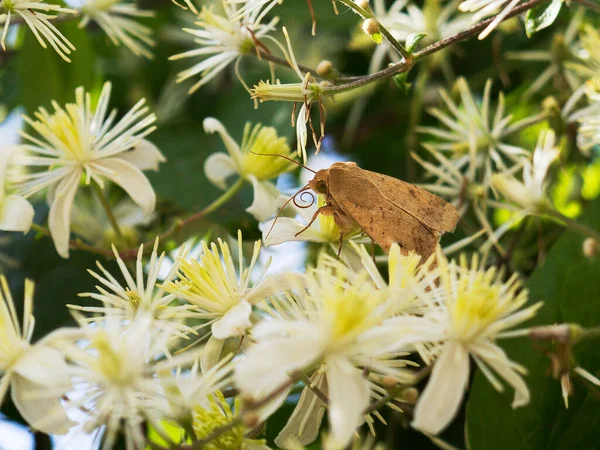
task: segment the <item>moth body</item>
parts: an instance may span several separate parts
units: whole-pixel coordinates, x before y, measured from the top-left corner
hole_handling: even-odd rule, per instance
[[[319,170],[307,186],[318,194],[325,196],[326,203],[318,210],[318,214],[332,215],[343,235],[350,232],[357,225],[387,253],[394,242],[398,243],[405,251],[415,251],[425,259],[433,253],[443,232],[453,232],[459,217],[456,209],[442,199],[421,188],[391,177],[359,168],[355,163],[336,162],[329,169]]]

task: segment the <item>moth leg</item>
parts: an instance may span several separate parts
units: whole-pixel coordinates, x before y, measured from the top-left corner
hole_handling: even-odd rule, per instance
[[[337,256],[338,259],[340,259],[341,251],[342,251],[343,239],[343,233],[340,233],[340,237],[338,249]]]
[[[375,250],[374,241],[371,237],[371,254],[373,262],[374,263],[376,262],[375,257]]]
[[[308,229],[314,222],[317,218],[319,214],[323,213],[326,214],[330,214],[334,211],[334,206],[332,205],[325,205],[320,207],[315,211],[315,212],[309,223],[301,230],[297,233],[295,234],[295,238],[296,237]]]

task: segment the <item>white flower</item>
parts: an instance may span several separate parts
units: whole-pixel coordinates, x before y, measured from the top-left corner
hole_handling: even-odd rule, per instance
[[[528,50],[512,52],[506,52],[505,57],[510,60],[529,62],[540,62],[547,63],[548,67],[541,72],[522,95],[526,99],[538,92],[549,82],[559,80],[565,82],[573,92],[581,84],[578,76],[574,72],[572,65],[570,64],[574,58],[574,50],[573,45],[582,21],[585,10],[582,8],[577,10],[564,33],[564,35],[560,34],[555,34],[550,46],[549,50]]]
[[[170,60],[201,56],[202,60],[186,70],[178,74],[177,83],[200,74],[200,79],[189,90],[190,94],[194,92],[214,78],[222,71],[241,56],[253,52],[255,45],[254,40],[263,38],[269,32],[273,30],[277,19],[273,19],[269,24],[261,24],[260,20],[262,16],[260,9],[254,9],[238,19],[239,11],[225,0],[222,1],[225,15],[216,14],[211,7],[203,7],[197,18],[196,29],[186,28],[182,30],[196,37],[195,41],[200,47],[169,57]]]
[[[145,213],[149,214],[154,210],[156,199],[153,189],[142,170],[154,169],[164,158],[158,149],[144,138],[156,128],[152,125],[156,118],[153,114],[147,115],[148,109],[142,99],[120,120],[115,124],[116,110],[107,115],[111,87],[110,83],[105,83],[96,107],[92,108],[91,96],[81,88],[76,89],[76,104],[66,104],[64,109],[54,101],[54,112],[50,113],[41,107],[34,120],[24,117],[26,121],[41,137],[22,132],[22,136],[28,142],[19,146],[20,151],[11,158],[13,163],[36,170],[26,175],[12,177],[11,181],[16,184],[17,191],[26,197],[48,187],[47,200],[50,206],[49,219],[49,228],[58,253],[65,258],[69,256],[69,235],[72,204],[83,178],[86,184],[94,182],[103,188],[105,178],[119,185]]]
[[[349,245],[351,241],[362,242],[367,242],[371,239],[365,236],[359,227],[351,233],[342,236],[333,216],[328,216],[321,214],[308,226],[315,215],[318,208],[324,205],[324,196],[318,196],[316,203],[313,193],[305,192],[311,197],[312,203],[308,207],[294,201],[294,211],[300,216],[301,220],[296,217],[279,217],[261,225],[264,245],[267,247],[291,241],[300,241],[321,243],[326,244],[348,264],[353,267],[360,267],[360,261],[357,261],[357,254],[353,247]],[[299,193],[299,201],[303,200],[303,193]],[[280,204],[284,195],[276,204]]]
[[[73,14],[78,13],[74,10],[65,8],[55,4],[50,4],[37,0],[2,0],[0,3],[0,9],[3,13],[0,18],[4,18],[4,24],[0,43],[5,50],[5,42],[12,15],[19,15],[31,30],[43,48],[47,48],[46,40],[64,61],[71,62],[67,56],[75,47],[50,21],[58,16],[46,14],[45,12]]]
[[[497,13],[501,9],[501,11],[494,19],[480,34],[478,38],[481,40],[486,38],[504,19],[519,3],[522,0],[464,0],[459,6],[460,11],[467,12],[476,12],[473,17],[473,21],[477,22],[486,17]]]
[[[245,15],[249,15],[258,11],[262,11],[257,19],[260,20],[274,7],[279,4],[283,4],[283,0],[228,0],[228,3],[235,4],[243,4],[239,9],[235,18],[239,18]]]
[[[225,339],[233,337],[238,338],[245,335],[248,328],[252,326],[252,306],[273,295],[288,289],[298,277],[288,274],[275,274],[262,279],[271,261],[269,260],[258,276],[253,278],[254,269],[258,258],[261,245],[260,241],[255,242],[251,261],[247,267],[243,266],[242,239],[241,232],[238,232],[238,266],[236,270],[229,246],[226,242],[218,239],[218,246],[214,243],[209,247],[202,241],[203,252],[198,261],[186,258],[178,258],[177,263],[178,280],[165,282],[161,288],[190,304],[189,317],[209,320],[203,326],[211,326],[211,334],[202,361],[204,370],[213,366],[219,359]]]
[[[429,142],[430,147],[441,152],[450,153],[449,157],[458,170],[462,170],[469,164],[471,159],[475,159],[476,169],[482,173],[477,177],[484,186],[489,186],[494,169],[505,172],[509,167],[504,159],[513,164],[520,165],[528,153],[525,149],[505,143],[506,137],[544,118],[542,115],[526,118],[518,122],[511,124],[512,115],[505,115],[504,94],[500,93],[496,112],[492,115],[490,102],[492,81],[488,80],[485,86],[481,105],[476,101],[465,79],[460,77],[457,82],[461,100],[460,106],[453,101],[445,90],[441,90],[440,94],[450,113],[444,112],[437,108],[431,108],[428,112],[444,124],[446,128],[428,127],[419,127],[418,131],[439,139],[441,142]]]
[[[353,272],[336,259],[324,257],[316,268],[310,269],[306,275],[306,289],[297,289],[295,294],[273,299],[271,304],[260,305],[274,318],[262,321],[252,328],[251,336],[256,342],[246,353],[245,358],[238,364],[235,374],[236,385],[244,392],[258,399],[283,386],[294,372],[320,368],[326,377],[329,403],[327,410],[329,419],[330,433],[324,448],[336,449],[343,448],[350,442],[355,430],[363,421],[363,415],[374,393],[372,385],[363,375],[363,368],[368,367],[374,373],[396,374],[398,369],[382,361],[381,343],[374,332],[372,339],[366,339],[366,334],[377,327],[392,312],[392,302],[387,302],[386,291],[378,289],[366,271]]]
[[[16,147],[13,146],[0,148],[0,230],[7,231],[21,231],[27,233],[29,230],[33,221],[34,214],[34,210],[31,204],[21,196],[14,194],[10,194],[6,192],[6,173],[9,160]]]
[[[33,315],[33,303],[34,283],[30,280],[25,281],[23,324],[21,329],[6,278],[1,275],[0,306],[0,406],[10,386],[12,400],[21,415],[33,429],[52,434],[65,434],[75,423],[69,420],[61,404],[61,397],[69,390],[71,385],[66,363],[62,354],[48,344],[56,334],[51,334],[32,346],[30,342],[35,321]]]
[[[532,163],[528,160],[524,162],[522,182],[514,178],[499,174],[494,175],[493,180],[493,185],[506,199],[527,211],[538,212],[542,212],[548,208],[551,203],[546,194],[546,178],[547,172],[552,163],[558,156],[560,152],[556,146],[554,130],[544,130],[540,134],[533,156]]]
[[[458,411],[469,380],[469,355],[471,355],[482,372],[498,391],[504,389],[494,372],[515,389],[513,407],[523,406],[529,402],[529,390],[520,375],[525,373],[525,369],[517,363],[510,361],[505,353],[495,342],[498,338],[519,336],[527,330],[505,331],[531,318],[541,306],[541,302],[525,308],[527,301],[527,291],[523,290],[516,274],[503,283],[503,273],[491,268],[485,271],[480,269],[478,259],[474,255],[470,267],[465,257],[460,259],[460,265],[448,261],[438,251],[437,260],[439,267],[428,289],[415,291],[430,308],[420,316],[400,316],[388,319],[378,332],[383,342],[387,342],[388,350],[408,350],[426,344],[433,346],[425,352],[420,352],[427,362],[437,355],[432,372],[426,387],[420,396],[414,412],[412,426],[430,434],[438,434],[449,424]],[[437,275],[441,281],[438,287]]]
[[[63,344],[62,349],[68,358],[75,391],[68,395],[69,405],[85,412],[84,431],[89,433],[105,425],[102,450],[113,449],[118,431],[122,429],[127,441],[127,448],[144,448],[146,439],[142,424],[146,422],[158,431],[164,430],[160,421],[170,410],[160,388],[171,379],[171,371],[183,364],[192,362],[198,355],[187,353],[171,360],[155,361],[161,357],[170,335],[151,328],[151,317],[139,316],[131,324],[124,323],[120,317],[112,317],[108,313],[100,326],[87,326],[87,320],[78,319],[81,327],[79,339]]]
[[[155,42],[151,37],[152,29],[146,26],[140,24],[135,20],[138,18],[154,16],[154,11],[141,10],[133,3],[123,3],[118,0],[84,0],[84,4],[79,9],[83,16],[82,20],[79,25],[80,29],[84,27],[91,21],[96,22],[108,36],[114,45],[118,45],[123,44],[128,48],[136,55],[148,58],[152,58],[152,53],[146,48],[155,46]]]
[[[578,47],[576,51],[577,61],[569,64],[570,67],[581,75],[587,78],[599,77],[600,65],[600,33],[597,28],[588,23],[583,29],[579,38]]]
[[[140,316],[148,316],[150,320],[150,326],[173,336],[187,338],[186,333],[193,332],[192,328],[185,325],[184,321],[188,307],[171,305],[175,299],[174,295],[166,293],[161,287],[157,286],[158,277],[165,257],[165,253],[158,254],[158,239],[156,239],[150,259],[146,267],[147,272],[147,278],[144,284],[144,267],[143,262],[144,244],[140,246],[137,257],[135,269],[135,274],[132,275],[114,246],[113,251],[118,265],[124,280],[124,285],[113,276],[98,262],[96,264],[101,274],[91,270],[87,270],[100,284],[96,286],[97,292],[79,294],[80,297],[88,297],[102,302],[102,306],[89,306],[67,305],[73,309],[95,314],[99,313],[103,316],[93,316],[87,319],[91,322],[102,322],[107,314],[114,318],[129,322],[135,321]],[[173,265],[166,277],[166,281],[172,280],[176,272],[177,266]]]
[[[270,180],[285,172],[293,170],[295,166],[291,161],[275,156],[280,155],[291,159],[295,156],[290,150],[285,138],[279,137],[275,129],[257,124],[252,128],[248,122],[245,127],[241,146],[237,144],[229,134],[221,122],[214,118],[206,118],[203,123],[204,128],[207,133],[219,133],[229,155],[222,153],[214,153],[206,160],[204,168],[207,178],[215,185],[223,190],[227,188],[226,181],[229,177],[236,174],[253,185],[254,193],[254,199],[252,205],[245,210],[260,221],[266,220],[277,212],[276,199],[280,195],[274,184]]]
[[[93,245],[97,246],[108,247],[119,239],[115,232],[97,195],[86,195],[82,193],[74,199],[71,217],[71,231]],[[155,213],[147,214],[127,196],[112,206],[112,212],[127,243],[139,244],[139,232],[135,229],[139,226],[147,226],[155,219]]]

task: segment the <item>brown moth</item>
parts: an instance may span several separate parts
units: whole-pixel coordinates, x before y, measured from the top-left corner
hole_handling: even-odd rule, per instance
[[[311,226],[319,214],[332,215],[344,238],[344,234],[349,234],[357,225],[388,254],[392,243],[398,243],[404,251],[414,251],[422,256],[424,260],[434,253],[442,233],[454,231],[459,215],[453,206],[437,196],[421,188],[392,177],[362,169],[352,162],[336,162],[328,169],[316,171],[313,179],[293,197],[310,189],[318,194],[325,196],[326,204],[318,209],[307,226],[299,234]]]

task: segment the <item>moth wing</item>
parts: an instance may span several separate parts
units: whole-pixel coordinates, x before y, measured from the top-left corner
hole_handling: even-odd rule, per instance
[[[421,222],[430,229],[441,233],[454,231],[459,218],[458,213],[454,206],[437,196],[422,188],[389,176],[361,169],[352,165],[333,164],[330,174],[341,181],[352,173],[357,171],[365,179],[370,181],[380,191],[380,195]]]
[[[415,251],[425,259],[434,253],[439,240],[439,232],[429,228],[412,215],[400,208],[384,196],[371,179],[362,176],[361,171],[339,171],[330,169],[329,186],[329,192],[335,204],[347,215],[351,216],[364,231],[387,253],[393,243],[398,243],[405,251]]]

